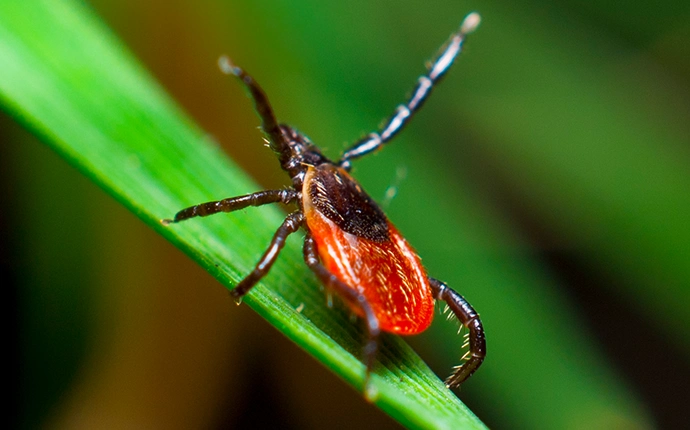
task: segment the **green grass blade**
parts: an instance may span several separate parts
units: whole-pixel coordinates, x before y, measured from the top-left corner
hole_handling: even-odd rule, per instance
[[[251,216],[223,217],[165,228],[158,222],[188,204],[246,192],[256,188],[172,103],[119,43],[86,8],[70,0],[27,3],[4,2],[0,7],[0,95],[4,109],[35,132],[80,170],[149,224],[195,259],[226,286],[232,286],[250,269],[260,248],[283,217],[277,209],[269,209],[252,212]],[[327,309],[318,287],[301,262],[298,240],[293,240],[275,267],[271,285],[258,285],[244,301],[280,330],[355,387],[361,388],[364,367],[359,360],[362,334],[344,312]],[[376,376],[371,381],[378,391],[376,404],[400,422],[410,427],[439,428],[483,428],[482,423],[451,393],[401,339],[385,335]],[[304,303],[302,313],[294,310]]]

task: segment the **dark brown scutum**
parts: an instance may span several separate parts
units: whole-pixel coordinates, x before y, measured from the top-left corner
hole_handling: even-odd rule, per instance
[[[309,193],[313,206],[345,232],[376,242],[389,241],[388,226],[388,221],[385,215],[378,206],[366,193],[361,187],[344,169],[329,164],[325,164],[316,167],[312,178],[309,184]]]

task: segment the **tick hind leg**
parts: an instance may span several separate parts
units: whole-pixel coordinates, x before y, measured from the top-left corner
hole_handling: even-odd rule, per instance
[[[407,102],[398,106],[395,113],[386,121],[381,129],[366,136],[358,141],[344,153],[339,162],[340,166],[349,170],[351,160],[361,157],[380,148],[402,130],[413,116],[422,106],[434,87],[443,77],[449,69],[460,52],[466,36],[474,31],[479,24],[480,18],[477,13],[471,13],[463,21],[457,32],[451,35],[450,39],[441,49],[440,53],[429,67],[429,72],[418,78],[417,84]]]
[[[469,352],[463,356],[463,360],[467,360],[463,364],[455,368],[454,372],[446,379],[445,383],[450,388],[458,387],[474,373],[481,366],[486,354],[486,344],[484,332],[482,324],[477,313],[467,301],[459,294],[442,282],[432,278],[428,278],[436,300],[444,300],[463,325],[469,329]]]
[[[365,296],[346,284],[340,280],[321,264],[317,251],[315,241],[311,235],[307,232],[304,245],[304,258],[307,265],[316,275],[324,286],[328,289],[332,290],[348,303],[360,308],[364,314],[364,318],[367,328],[367,332],[368,338],[363,351],[366,372],[364,384],[364,389],[367,389],[371,371],[373,367],[374,361],[378,348],[378,340],[380,333],[379,322]]]

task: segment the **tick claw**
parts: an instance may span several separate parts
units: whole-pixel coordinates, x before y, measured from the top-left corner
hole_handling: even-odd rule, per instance
[[[375,384],[372,383],[369,373],[365,378],[364,387],[364,391],[363,389],[365,400],[370,403],[374,403],[378,400],[380,392],[379,391]]]

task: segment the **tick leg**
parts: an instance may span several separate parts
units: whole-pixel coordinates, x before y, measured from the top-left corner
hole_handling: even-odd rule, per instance
[[[281,202],[286,204],[294,201],[299,197],[299,193],[293,190],[285,189],[283,190],[267,190],[241,196],[200,204],[183,209],[177,213],[173,219],[165,219],[161,221],[164,225],[178,222],[195,217],[203,217],[222,212],[230,212],[242,209],[251,206],[259,206],[267,204]]]
[[[315,241],[311,235],[307,232],[304,245],[304,258],[307,265],[317,276],[323,285],[340,295],[340,297],[349,303],[359,307],[363,311],[367,329],[368,339],[363,351],[366,368],[366,373],[364,387],[368,386],[370,375],[378,347],[378,338],[380,334],[379,322],[365,296],[343,282],[330,272],[321,263],[317,251]]]
[[[275,234],[269,246],[252,272],[241,281],[235,288],[230,291],[231,296],[238,299],[245,295],[259,280],[267,274],[275,261],[279,253],[285,245],[286,238],[291,234],[298,230],[304,221],[304,215],[300,212],[294,212],[286,217],[286,218]]]
[[[269,144],[274,151],[280,154],[284,154],[289,153],[288,143],[278,123],[272,108],[265,93],[252,76],[247,73],[241,68],[232,63],[228,57],[223,56],[219,60],[219,67],[223,73],[233,75],[239,78],[240,80],[249,91],[254,103],[257,112],[262,122],[261,127],[262,131],[268,135],[270,141]]]
[[[467,360],[461,365],[455,368],[454,372],[446,379],[445,383],[448,387],[453,388],[458,387],[474,373],[481,366],[486,354],[486,344],[484,332],[478,313],[472,307],[462,296],[442,282],[432,278],[429,278],[430,285],[437,300],[441,300],[445,301],[451,310],[458,318],[463,325],[469,329],[469,352],[462,358]]]
[[[419,78],[410,98],[406,103],[398,106],[393,116],[388,119],[379,131],[373,132],[361,139],[345,152],[339,162],[340,166],[349,171],[351,161],[378,149],[393,138],[409,121],[415,113],[422,106],[434,87],[442,78],[451,66],[461,50],[466,36],[475,30],[480,20],[478,13],[471,13],[463,21],[458,31],[452,35],[447,43],[441,48],[441,52],[429,67],[429,72]]]

